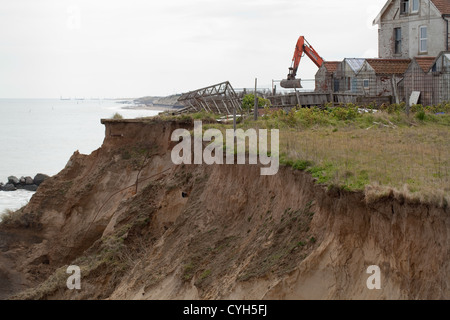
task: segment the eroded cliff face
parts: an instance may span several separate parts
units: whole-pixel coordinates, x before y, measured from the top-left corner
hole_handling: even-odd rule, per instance
[[[123,120],[105,122],[106,136],[102,147],[88,156],[74,153],[64,170],[41,185],[29,204],[0,226],[1,298],[38,299],[448,299],[450,295],[450,222],[449,209],[397,199],[392,195],[368,203],[362,193],[353,193],[317,185],[309,174],[282,166],[276,176],[260,176],[260,167],[248,165],[173,165],[170,152],[174,145],[170,140],[171,133],[178,128],[192,128],[192,123]],[[67,290],[68,265],[78,265],[81,269],[81,290]],[[381,271],[381,290],[369,290],[366,284],[368,277],[367,268],[372,265],[379,266]]]

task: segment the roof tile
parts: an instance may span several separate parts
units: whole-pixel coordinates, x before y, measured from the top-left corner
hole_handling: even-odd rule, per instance
[[[327,70],[327,71],[331,73],[336,71],[340,63],[341,62],[335,61],[328,61],[324,62],[325,67]]]
[[[366,60],[374,70],[375,70],[376,74],[387,74],[391,75],[394,74],[399,75],[403,75],[408,68],[411,61],[410,59],[366,59]]]
[[[442,14],[450,14],[450,0],[432,0],[432,1],[434,4],[439,10]]]
[[[435,57],[415,57],[415,59],[417,63],[425,73],[429,73],[428,72],[432,66],[436,59]]]

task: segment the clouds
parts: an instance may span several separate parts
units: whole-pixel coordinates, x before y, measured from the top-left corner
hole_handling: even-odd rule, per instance
[[[251,87],[255,77],[259,77],[259,83],[269,86],[272,79],[279,79],[286,76],[297,38],[303,34],[327,61],[377,53],[377,31],[370,23],[384,4],[384,0],[371,1],[351,0],[286,1],[282,0],[168,0],[164,1],[124,0],[26,0],[18,1],[8,0],[3,2],[0,21],[0,97],[27,97],[96,96],[111,97],[124,96],[163,95],[188,91],[229,79],[235,87]],[[317,68],[305,58],[298,73],[303,78],[313,78]]]

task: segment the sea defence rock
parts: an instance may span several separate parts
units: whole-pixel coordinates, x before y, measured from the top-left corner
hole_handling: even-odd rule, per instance
[[[49,176],[41,173],[37,174],[34,178],[34,184],[38,186],[47,179],[49,178]]]
[[[24,187],[20,189],[23,189],[29,191],[37,191],[38,187],[37,185],[33,184],[29,185],[22,186]]]
[[[0,183],[0,191],[15,191],[21,189],[31,191],[35,191],[38,189],[39,185],[49,178],[50,176],[40,173],[33,178],[29,176],[23,178],[23,176],[19,179],[15,176],[8,177],[8,181],[6,184]]]
[[[6,184],[2,189],[2,191],[16,191],[17,189],[14,184],[10,183]]]
[[[15,185],[17,185],[21,182],[20,181],[17,177],[13,176],[9,176],[11,177],[8,177],[8,183]]]

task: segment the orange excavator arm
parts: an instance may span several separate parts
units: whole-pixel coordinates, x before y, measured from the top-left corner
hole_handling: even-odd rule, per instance
[[[320,68],[324,61],[314,48],[308,43],[304,36],[300,36],[297,42],[295,50],[291,68],[289,68],[290,71],[288,76],[288,80],[294,80],[303,54],[305,54]]]
[[[318,53],[307,41],[304,36],[300,36],[297,42],[293,58],[291,67],[289,69],[289,73],[286,80],[282,81],[281,86],[287,88],[301,88],[300,81],[295,78],[297,73],[298,68],[301,60],[304,54],[305,54],[320,68],[325,60],[321,57]]]

